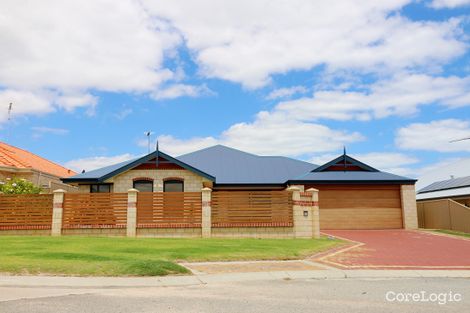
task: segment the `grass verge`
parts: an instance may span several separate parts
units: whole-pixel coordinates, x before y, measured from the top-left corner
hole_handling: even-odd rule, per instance
[[[470,238],[470,233],[459,232],[457,231],[447,230],[442,229],[438,230],[435,230],[435,232],[437,232],[447,234],[458,236],[460,236]]]
[[[0,272],[14,274],[42,274],[92,276],[158,276],[174,274],[187,274],[188,270],[175,262],[182,261],[217,261],[240,260],[281,260],[302,258],[312,254],[320,252],[340,244],[340,240],[324,238],[316,239],[176,239],[97,237],[52,237],[0,236]]]

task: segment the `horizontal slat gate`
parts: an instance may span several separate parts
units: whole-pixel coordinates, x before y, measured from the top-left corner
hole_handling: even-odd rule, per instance
[[[0,229],[50,229],[52,221],[53,195],[49,194],[26,194],[24,195],[0,195]]]
[[[292,226],[292,205],[291,194],[286,191],[214,191],[212,194],[212,227],[246,227],[279,226]]]
[[[127,193],[84,193],[78,194],[70,193],[64,195],[63,214],[63,228],[125,228],[127,223],[127,205],[128,197]]]
[[[201,227],[202,213],[202,199],[201,192],[139,192],[137,198],[137,228],[180,228]]]

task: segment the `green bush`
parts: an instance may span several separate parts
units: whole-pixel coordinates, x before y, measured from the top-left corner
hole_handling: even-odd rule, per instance
[[[12,179],[8,179],[4,182],[0,181],[0,193],[9,194],[38,194],[41,192],[41,188],[36,186],[32,183],[31,182],[24,179],[16,178]]]

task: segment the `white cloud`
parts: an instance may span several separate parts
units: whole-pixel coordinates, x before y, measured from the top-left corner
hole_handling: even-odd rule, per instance
[[[417,164],[419,161],[417,158],[403,153],[391,152],[370,152],[372,153],[358,154],[354,154],[351,156],[371,166],[380,170],[392,173],[398,175],[416,175],[415,170],[411,169],[409,166]]]
[[[410,68],[418,68],[425,71],[464,53],[466,45],[461,41],[459,20],[455,19],[441,22],[419,21],[412,21],[400,15],[399,10],[411,1],[404,0],[394,1],[343,0],[332,3],[297,0],[283,1],[252,1],[248,0],[216,1],[207,0],[195,1],[173,0],[175,1],[144,1],[146,5],[152,13],[169,20],[184,36],[186,45],[193,51],[202,75],[238,82],[249,88],[258,88],[269,83],[273,74],[284,73],[293,70],[307,70],[320,65],[326,65],[329,70],[346,69],[355,69],[367,72],[377,72],[395,71]]]
[[[128,153],[114,156],[99,156],[84,158],[77,159],[66,162],[64,166],[72,169],[78,173],[81,173],[82,170],[88,171],[115,164],[136,158],[137,156]]]
[[[328,74],[340,70],[379,73],[384,76],[410,70],[429,73],[438,70],[440,65],[463,53],[466,48],[459,19],[436,22],[409,20],[398,13],[408,0],[358,1],[342,0],[334,5],[300,0],[271,2],[242,0],[222,1],[205,0],[195,1],[120,1],[100,0],[87,2],[6,0],[1,2],[0,10],[7,13],[0,20],[0,84],[3,94],[21,93],[27,104],[17,103],[17,114],[41,114],[53,112],[59,109],[72,110],[78,107],[91,107],[91,113],[98,100],[93,91],[146,93],[157,99],[170,99],[181,96],[193,97],[213,93],[204,85],[194,86],[180,82],[186,76],[179,64],[173,71],[165,66],[166,57],[178,59],[178,49],[183,45],[189,48],[203,78],[214,77],[240,83],[249,88],[261,87],[270,82],[272,75],[297,70],[303,70],[326,64]],[[286,97],[305,92],[299,86],[292,88],[281,88],[271,94],[268,98]],[[468,95],[455,94],[451,100],[455,106],[468,104]],[[356,97],[361,101],[361,94],[338,94],[343,101]],[[357,112],[354,116],[360,119],[370,119],[370,112]],[[326,111],[325,115],[344,119],[344,114]],[[316,93],[314,100],[338,95]],[[454,78],[455,88],[465,83]],[[5,113],[0,111],[0,122],[5,121]],[[7,104],[15,97],[4,97]],[[381,114],[387,114],[387,106]]]
[[[433,0],[430,5],[432,7],[437,9],[446,8],[457,8],[455,7],[470,5],[470,0]]]
[[[423,150],[445,152],[470,151],[470,140],[466,140],[457,142],[450,142],[450,141],[467,137],[470,137],[470,121],[455,119],[446,119],[444,120],[438,120],[427,123],[415,123],[399,129],[395,141],[397,146],[403,149],[416,150]]]
[[[175,138],[171,136],[160,136],[158,139],[161,145],[162,150],[177,155],[216,144],[222,144],[246,151],[263,155],[280,155],[297,156],[314,152],[324,152],[338,150],[345,144],[363,140],[362,135],[356,132],[349,132],[341,130],[336,130],[320,124],[303,122],[290,119],[286,119],[283,115],[276,112],[259,112],[254,121],[250,123],[241,123],[235,124],[224,131],[217,137],[193,138],[185,139]],[[140,145],[144,146],[143,141]]]
[[[69,130],[67,129],[59,128],[55,128],[39,126],[37,127],[32,127],[31,129],[35,132],[43,134],[63,135],[65,135],[69,133]]]
[[[12,103],[11,118],[14,122],[17,117],[32,115],[41,115],[57,111],[59,108],[67,111],[71,111],[79,107],[88,107],[93,109],[96,104],[98,99],[90,94],[72,93],[62,94],[55,91],[43,90],[34,90],[30,91],[26,90],[9,89],[0,90],[0,124],[7,120],[9,103]]]
[[[266,98],[266,99],[271,100],[282,98],[287,98],[297,94],[302,94],[308,92],[308,89],[302,86],[292,86],[294,87],[276,89],[270,92]]]
[[[162,82],[172,78],[173,73],[163,66],[165,52],[175,48],[181,42],[180,35],[165,22],[153,16],[137,1],[126,0],[117,2],[106,0],[79,2],[54,0],[42,1],[7,1],[1,1],[0,10],[9,14],[3,14],[0,20],[0,69],[0,84],[4,89],[0,94],[0,99],[6,103],[13,101],[15,105],[15,114],[19,115],[51,113],[58,108],[70,110],[83,106],[95,106],[98,98],[90,94],[90,90],[118,92],[149,92],[155,90]],[[0,122],[5,120],[3,109],[0,115]]]
[[[449,107],[470,106],[470,77],[434,77],[426,75],[412,74],[395,75],[392,79],[382,80],[372,84],[364,91],[322,90],[316,91],[313,96],[281,102],[276,109],[296,118],[308,120],[319,119],[350,120],[350,119],[367,120],[374,118],[382,118],[392,115],[408,115],[416,113],[420,105],[427,105],[437,103]]]
[[[211,146],[215,145],[220,143],[218,139],[211,137],[198,137],[187,139],[178,139],[172,136],[168,135],[163,135],[156,138],[159,142],[159,147],[162,151],[170,154],[176,156],[191,152]],[[147,142],[143,140],[138,144],[143,147],[147,147]]]
[[[196,86],[184,84],[176,84],[160,89],[158,89],[151,93],[151,97],[157,100],[166,99],[173,99],[186,96],[187,97],[198,97],[204,95],[213,95],[214,93],[205,85]]]
[[[84,89],[93,88],[109,91],[118,91],[151,90],[172,74],[162,67],[164,49],[172,49],[179,41],[179,36],[163,22],[149,15],[137,1],[121,1],[117,4],[113,1],[101,0],[84,3],[55,0],[44,1],[2,1],[2,11],[7,12],[0,21],[1,37],[0,44],[3,48],[0,52],[0,83],[11,87],[32,88]]]
[[[266,154],[277,154],[295,156],[333,151],[338,150],[345,144],[354,142],[364,139],[358,132],[349,133],[345,131],[333,129],[313,121],[322,118],[341,120],[381,118],[391,115],[408,115],[417,111],[419,105],[428,104],[438,102],[451,106],[459,106],[465,104],[470,104],[470,94],[467,90],[470,86],[470,78],[449,77],[445,78],[435,78],[425,75],[400,75],[391,80],[378,82],[372,86],[370,92],[349,92],[340,90],[328,91],[316,91],[313,97],[281,102],[271,112],[259,112],[253,122],[234,124],[219,135],[215,137],[181,139],[168,136],[161,137],[161,143],[165,145],[170,153],[178,154],[219,143],[255,153]],[[400,174],[412,173],[402,163],[395,166],[388,166],[384,168]],[[454,132],[445,142],[458,137],[466,132],[466,126],[462,126],[459,133]],[[398,145],[403,148],[409,148],[406,139],[397,139]],[[454,151],[461,151],[462,142],[451,146]],[[420,147],[423,141],[417,144],[410,138],[414,142],[410,145],[415,148]],[[419,135],[419,141],[422,137],[429,141],[432,136]],[[399,133],[408,138],[406,130],[402,129]],[[390,159],[398,155],[388,155]],[[374,161],[379,160],[376,154]],[[403,157],[396,160],[404,161]],[[447,123],[444,128],[448,129]]]
[[[71,111],[79,107],[90,106],[94,106],[98,103],[98,98],[90,94],[86,93],[71,93],[58,96],[55,102],[57,106],[66,110]]]
[[[427,166],[420,169],[418,181],[416,185],[416,189],[417,191],[422,188],[425,187],[434,182],[439,181],[450,179],[452,177],[461,177],[470,175],[470,158],[453,158],[445,159],[433,164]]]
[[[56,109],[49,104],[53,96],[49,93],[44,92],[40,93],[36,93],[28,91],[8,89],[6,90],[0,90],[0,123],[5,122],[8,117],[8,108],[10,102],[12,104],[11,116],[13,121],[16,116],[32,114],[37,115],[53,112]]]
[[[124,107],[118,112],[114,114],[114,117],[119,120],[123,120],[128,116],[133,113],[133,110],[130,108],[126,108]]]

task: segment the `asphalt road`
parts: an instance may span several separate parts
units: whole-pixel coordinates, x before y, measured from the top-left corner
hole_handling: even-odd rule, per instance
[[[180,312],[229,313],[250,312],[263,313],[284,312],[288,313],[303,312],[359,312],[363,313],[392,312],[440,312],[470,312],[470,280],[462,278],[403,278],[401,279],[383,279],[293,280],[232,282],[193,286],[113,289],[21,288],[8,287],[0,288],[1,299],[12,299],[0,302],[0,312],[17,313],[65,312],[76,313],[98,312],[103,313],[134,312]],[[413,301],[409,298],[410,302],[398,302],[407,293],[416,293],[428,302]],[[434,297],[440,297],[433,302]],[[425,292],[424,297],[419,294]],[[436,303],[440,299],[442,304]],[[445,301],[442,295],[446,295]]]

